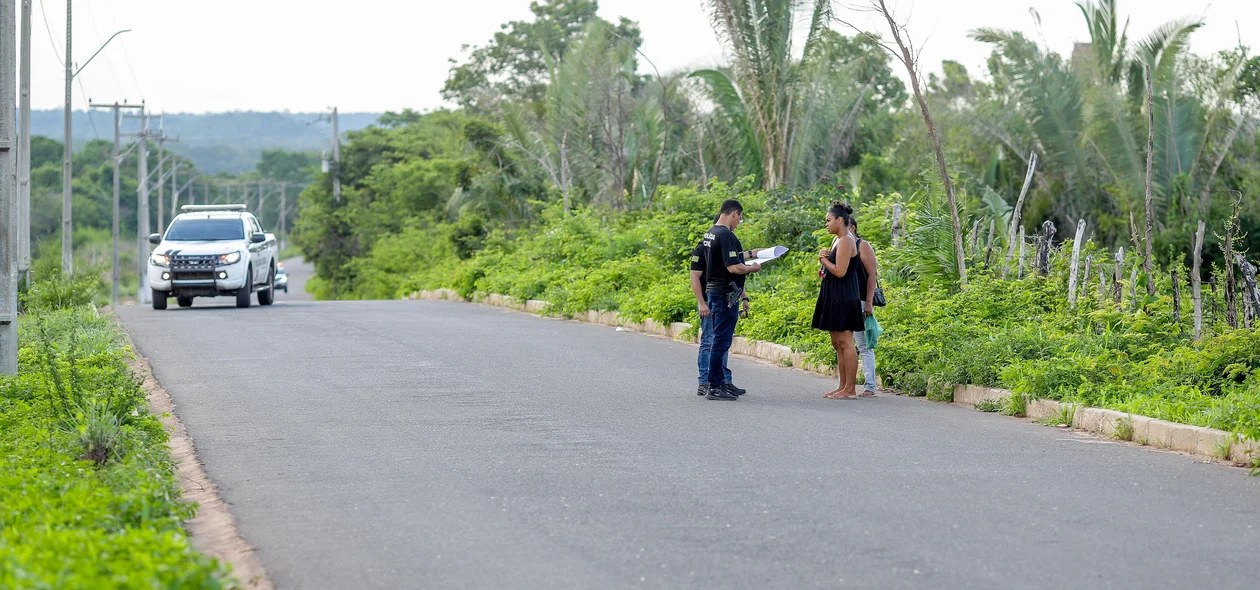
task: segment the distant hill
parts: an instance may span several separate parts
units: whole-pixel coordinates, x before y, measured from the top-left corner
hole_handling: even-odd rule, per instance
[[[179,143],[170,145],[171,149],[188,156],[202,169],[211,173],[222,172],[237,173],[253,170],[263,150],[280,148],[297,151],[321,151],[329,148],[331,139],[331,124],[320,120],[321,113],[262,112],[242,111],[236,112],[197,114],[179,113],[163,115],[163,123],[166,134],[179,137]],[[92,138],[112,139],[112,119],[108,110],[91,112],[77,111],[73,112],[72,139],[77,148]],[[63,112],[59,110],[37,110],[32,112],[31,127],[33,135],[41,135],[61,141],[63,137]],[[342,133],[367,127],[379,119],[380,113],[339,113],[339,125]],[[135,124],[124,126],[124,132],[133,131]]]

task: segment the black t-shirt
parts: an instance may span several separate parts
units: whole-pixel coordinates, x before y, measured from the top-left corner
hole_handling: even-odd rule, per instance
[[[707,265],[706,254],[702,239],[692,251],[690,258],[690,271],[697,271],[701,272],[700,278],[700,282],[703,287],[707,280]]]
[[[730,229],[721,225],[714,225],[705,235],[701,243],[706,263],[706,273],[707,277],[706,292],[729,293],[743,288],[745,276],[732,274],[726,267],[743,263],[743,251],[742,244]]]

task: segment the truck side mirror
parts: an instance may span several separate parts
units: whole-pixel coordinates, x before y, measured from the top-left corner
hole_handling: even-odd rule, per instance
[[[251,237],[251,243],[261,243],[266,241],[266,235],[261,232],[254,232]]]
[[[156,245],[160,244],[162,238],[160,233],[154,233],[149,235],[149,243]]]

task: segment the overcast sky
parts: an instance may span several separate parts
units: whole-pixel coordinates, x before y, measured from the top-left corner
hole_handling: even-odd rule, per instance
[[[317,111],[336,104],[342,111],[427,110],[444,106],[439,93],[453,58],[460,57],[462,44],[483,45],[504,22],[530,17],[528,0],[357,0],[351,3],[322,0],[74,0],[74,60],[81,64],[115,31],[130,27],[89,65],[76,81],[73,100],[76,109],[84,108],[87,101],[146,100],[152,112],[212,112],[236,110]],[[1088,36],[1080,13],[1071,0],[890,0],[922,48],[925,64],[938,71],[941,59],[960,60],[974,74],[982,73],[988,46],[967,39],[967,32],[978,27],[1015,28],[1063,53]],[[610,20],[622,15],[640,23],[645,41],[642,50],[663,71],[711,65],[723,59],[701,0],[601,0],[600,14]],[[1120,0],[1120,12],[1130,17],[1130,39],[1140,38],[1166,20],[1183,16],[1202,16],[1207,25],[1192,36],[1192,50],[1202,54],[1235,47],[1240,40],[1260,51],[1260,0],[1179,1],[1175,0]],[[32,97],[34,108],[61,108],[65,75],[57,57],[65,52],[65,1],[33,0]],[[839,15],[875,30],[877,21],[843,6],[867,0],[841,0]],[[1032,7],[1042,16],[1040,33],[1029,12]]]

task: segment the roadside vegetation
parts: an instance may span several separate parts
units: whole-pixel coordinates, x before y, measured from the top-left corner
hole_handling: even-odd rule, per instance
[[[304,191],[294,240],[317,270],[307,287],[319,298],[393,298],[436,287],[547,300],[558,315],[601,309],[662,321],[696,320],[685,272],[686,257],[724,197],[740,198],[749,216],[738,232],[747,246],[786,244],[793,252],[749,280],[754,313],[738,325],[743,336],[785,344],[824,364],[833,358],[824,334],[808,329],[818,287],[816,258],[824,204],[839,197],[855,205],[863,236],[876,245],[889,306],[881,312],[880,373],[886,383],[913,395],[949,400],[954,382],[1003,387],[1017,393],[999,410],[1021,416],[1030,397],[1069,401],[1260,436],[1260,339],[1242,271],[1260,249],[1260,150],[1260,60],[1245,48],[1198,56],[1187,49],[1200,19],[1174,19],[1149,32],[1120,30],[1124,16],[1115,0],[1085,1],[1061,9],[1083,16],[1091,37],[1071,55],[1059,54],[1017,32],[980,27],[969,36],[993,51],[983,73],[949,60],[928,68],[889,50],[915,33],[899,25],[884,31],[857,31],[826,3],[706,1],[717,35],[729,52],[726,66],[692,72],[656,72],[643,52],[636,22],[599,18],[594,1],[550,0],[532,5],[533,19],[507,23],[500,35],[456,59],[443,95],[459,108],[428,113],[387,113],[374,127],[348,134],[339,171],[343,198],[333,199],[331,173]],[[905,69],[919,83],[908,89],[895,73]]]
[[[130,352],[118,327],[92,307],[96,278],[67,280],[54,274],[34,282],[22,297],[25,310],[19,321],[19,374],[0,377],[0,588],[220,588],[226,586],[227,572],[216,561],[193,552],[181,524],[195,512],[195,506],[180,500],[174,467],[165,444],[167,436],[158,419],[148,413],[144,394],[126,362]]]

